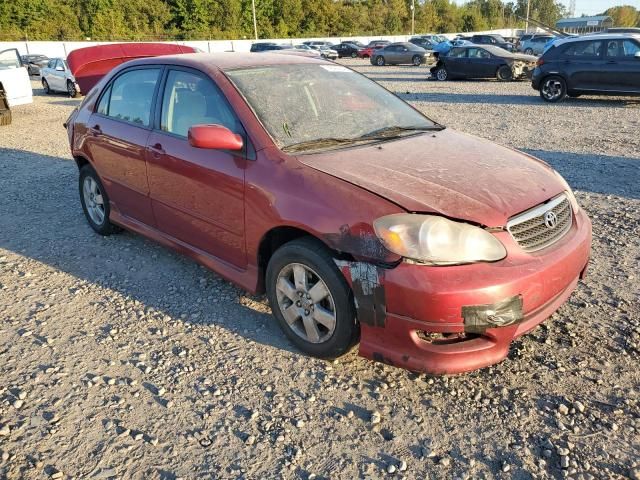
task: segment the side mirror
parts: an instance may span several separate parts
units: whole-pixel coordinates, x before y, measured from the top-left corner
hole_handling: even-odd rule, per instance
[[[233,150],[235,151],[243,149],[243,141],[241,136],[234,133],[224,126],[216,124],[208,125],[194,125],[189,128],[188,135],[189,144],[195,148]]]

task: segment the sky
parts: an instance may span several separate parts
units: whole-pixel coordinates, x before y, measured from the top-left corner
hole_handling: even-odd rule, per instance
[[[603,12],[611,7],[619,5],[630,5],[640,9],[640,0],[576,0],[576,16],[587,15],[596,15]],[[560,0],[568,8],[570,4],[570,0]],[[456,3],[461,4],[466,2],[468,0],[456,0]]]
[[[576,16],[581,16],[582,14],[589,15],[596,15],[603,12],[611,7],[619,5],[630,5],[640,9],[640,0],[576,0]],[[561,0],[568,8],[570,1],[568,0]]]

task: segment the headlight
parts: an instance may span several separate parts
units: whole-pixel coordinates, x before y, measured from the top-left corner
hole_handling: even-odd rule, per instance
[[[575,197],[571,188],[564,178],[554,169],[555,174],[562,184],[572,207],[573,212],[576,213],[581,209]]]
[[[483,229],[466,223],[452,221],[442,217],[429,215],[407,214],[393,214],[374,220],[374,228],[377,235],[388,250],[404,257],[426,263],[442,265],[468,263],[482,261],[496,261],[506,257],[506,250],[499,240]]]

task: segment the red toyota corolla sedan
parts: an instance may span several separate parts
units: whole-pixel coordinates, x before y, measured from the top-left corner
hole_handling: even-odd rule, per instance
[[[314,58],[268,53],[254,54],[196,54],[140,59],[118,66],[96,85],[67,123],[72,152],[78,166],[81,203],[91,228],[105,236],[123,227],[184,253],[250,292],[266,292],[274,314],[286,335],[303,351],[325,359],[342,355],[359,341],[361,355],[396,366],[434,373],[459,373],[496,363],[507,355],[510,342],[547,318],[567,300],[588,265],[592,227],[564,179],[548,165],[523,153],[448,129],[434,122],[373,81],[345,67]]]

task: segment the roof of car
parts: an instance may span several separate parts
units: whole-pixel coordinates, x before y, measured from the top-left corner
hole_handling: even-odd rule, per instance
[[[134,65],[165,64],[189,66],[195,68],[203,68],[217,70],[229,70],[239,68],[288,64],[316,64],[331,63],[316,57],[309,57],[297,55],[287,55],[275,52],[252,53],[227,52],[223,53],[195,53],[143,58],[134,60],[125,64],[128,66]]]
[[[565,43],[569,43],[581,41],[596,40],[612,40],[632,38],[638,39],[640,35],[632,33],[616,33],[608,34],[596,33],[594,34],[572,37],[563,38],[556,41],[555,45],[561,45]]]

